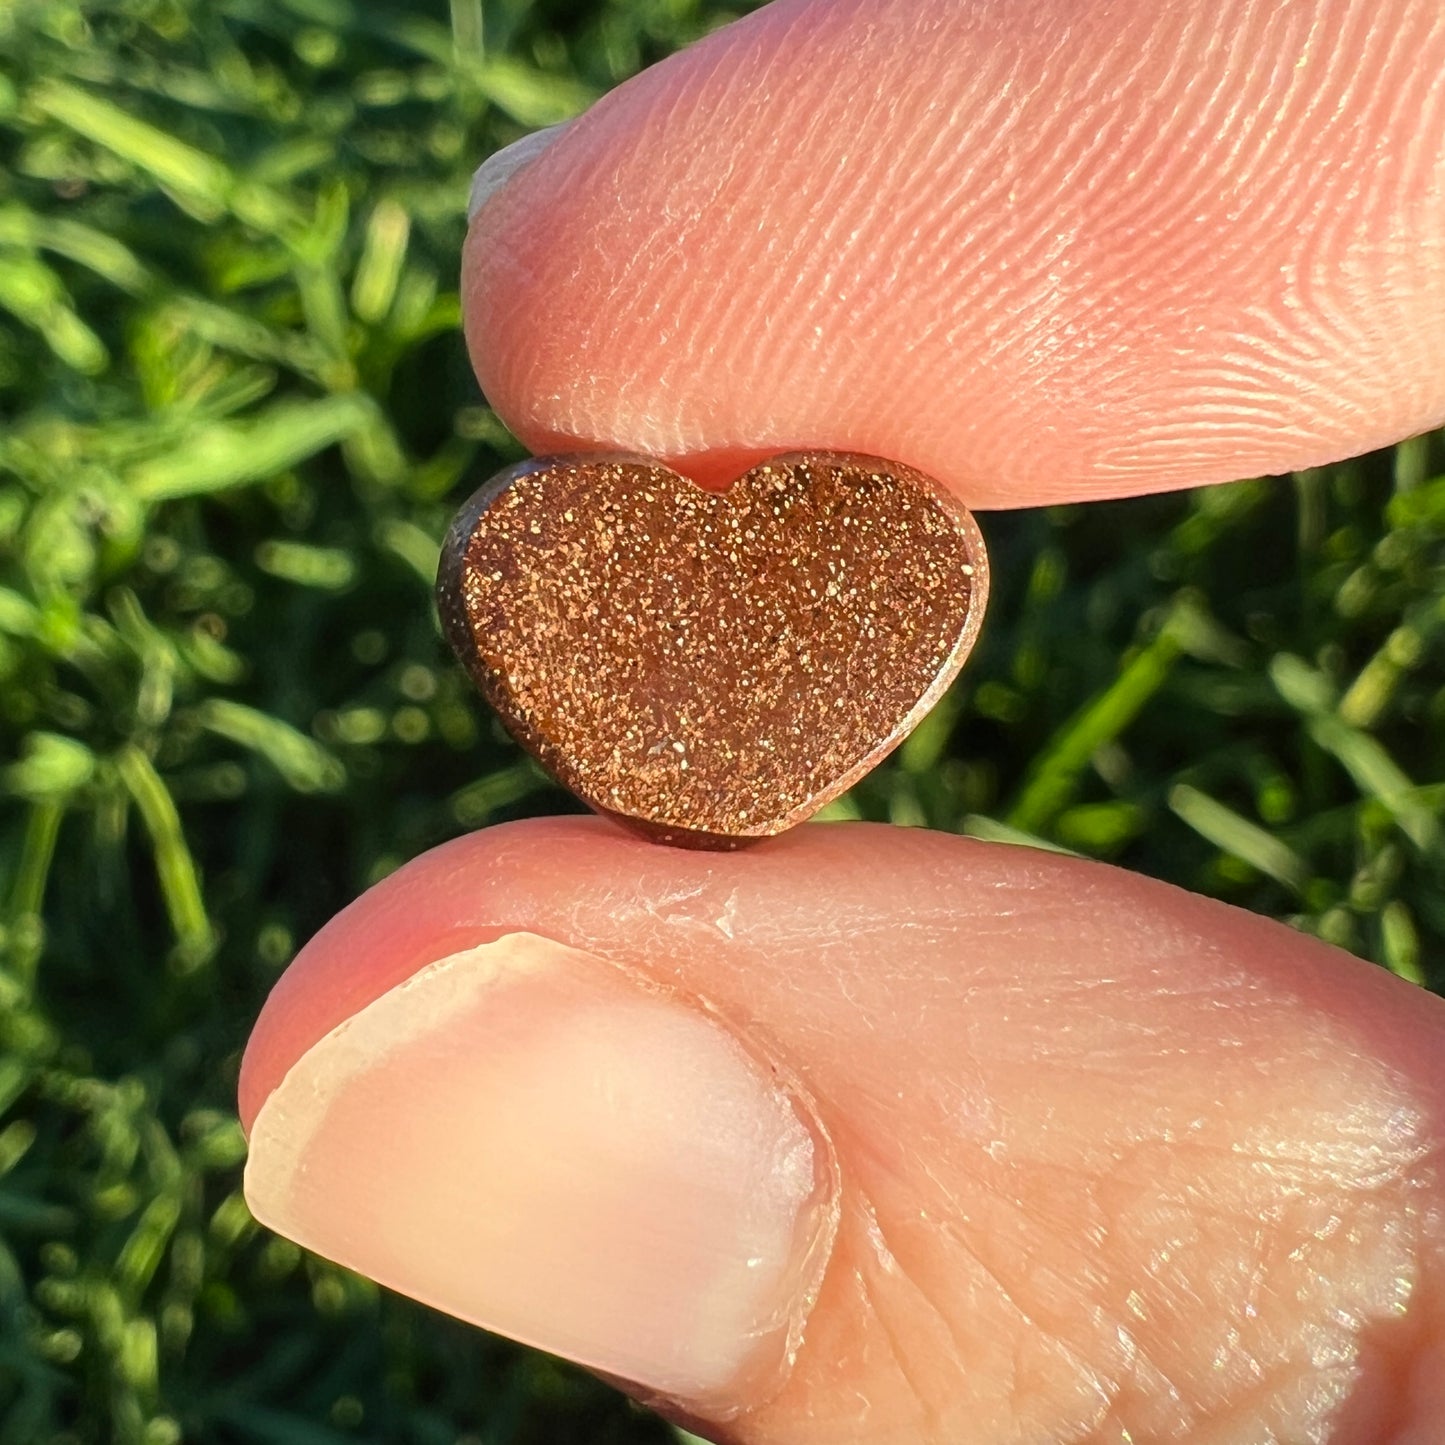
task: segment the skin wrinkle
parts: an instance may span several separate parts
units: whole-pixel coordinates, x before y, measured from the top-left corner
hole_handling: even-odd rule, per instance
[[[1061,1334],[1035,1315],[996,1267],[988,1263],[975,1242],[947,1221],[929,1223],[930,1235],[940,1230],[953,1240],[962,1260],[969,1260],[1016,1319],[1034,1331],[1031,1346],[1050,1341],[1072,1367],[1076,1380],[1085,1381],[1101,1394],[1101,1414],[1107,1414],[1117,1389],[1106,1385],[1089,1359],[1090,1345],[1067,1342]],[[882,1210],[866,1204],[867,1216],[874,1221],[880,1239],[918,1293],[947,1321],[950,1312],[925,1292],[920,1280],[933,1276],[937,1271],[925,1265],[910,1269],[905,1263],[911,1250],[891,1231]],[[1023,1237],[1047,1236],[1049,1221],[1040,1219],[1020,1203],[1008,1201],[1028,1222]],[[921,1175],[938,1180],[921,1160],[902,1168],[894,1178],[894,1183]],[[866,1159],[866,1143],[855,1136],[843,1142],[844,1154]],[[958,1357],[965,1360],[971,1355],[966,1342],[951,1328]],[[942,1429],[927,1438],[945,1442],[955,1437],[952,1432]],[[1088,1269],[1071,1271],[1071,1280],[1088,1277]],[[1088,1318],[1088,1304],[1072,1313],[1078,1318]],[[936,1243],[936,1237],[922,1240],[926,1248]],[[952,1201],[955,1213],[962,1207],[957,1199]],[[1019,1256],[1010,1255],[1016,1269]]]
[[[972,1244],[951,1224],[942,1224],[943,1231],[952,1238],[996,1292],[999,1299],[1016,1320],[1033,1332],[1027,1343],[1034,1347],[1039,1342],[1053,1346],[1078,1377],[1100,1387],[1107,1405],[1111,1390],[1103,1387],[1095,1368],[1077,1346],[1069,1343],[1054,1328],[1047,1326],[1021,1301],[1016,1287],[1011,1288],[995,1267],[984,1259],[976,1245]],[[1036,1399],[1029,1402],[1037,1407]]]
[[[870,1227],[877,1222],[866,1213],[861,1220],[854,1218],[854,1233],[862,1232],[868,1239],[868,1248],[853,1247],[858,1260],[851,1273],[860,1305],[878,1321],[879,1331],[899,1374],[905,1382],[914,1407],[905,1420],[900,1417],[896,1406],[888,1407],[894,1430],[902,1430],[899,1439],[944,1440],[949,1439],[948,1406],[939,1389],[923,1383],[920,1377],[921,1367],[913,1367],[909,1360],[920,1355],[917,1330],[903,1301],[897,1298],[894,1276],[887,1269],[883,1270],[884,1277],[874,1284],[875,1268],[882,1265]],[[914,1336],[911,1349],[904,1342],[894,1315],[902,1315],[904,1335],[911,1330]]]
[[[976,1247],[968,1247],[965,1240],[964,1256],[990,1277],[1000,1299],[1007,1303],[1017,1316],[1027,1323],[1037,1324],[1001,1276],[986,1266]],[[854,1136],[842,1143],[845,1155],[854,1156],[855,1167],[860,1175],[869,1176],[876,1174],[876,1160],[869,1162],[866,1150],[866,1143]],[[887,1225],[887,1212],[880,1207],[875,1210],[883,1237],[896,1259],[905,1259],[907,1250]],[[1087,1368],[1077,1353],[1060,1338],[1056,1338],[1056,1344],[1074,1358],[1077,1369],[1088,1373]],[[893,1180],[908,1178],[919,1172],[918,1165],[901,1165]],[[909,1276],[917,1286],[920,1277],[931,1272],[927,1270],[910,1270]],[[943,1441],[954,1438],[951,1433],[945,1432],[932,1437]],[[959,1346],[959,1357],[968,1360],[967,1350]],[[941,1225],[950,1234],[955,1234],[952,1225]],[[1049,1334],[1040,1327],[1040,1337],[1048,1339]],[[928,1175],[927,1169],[921,1171]]]
[[[1272,1425],[1263,1423],[1264,1415],[1276,1413],[1273,1408],[1261,1409],[1261,1405],[1273,1406],[1286,1383],[1292,1379],[1298,1379],[1307,1372],[1317,1378],[1319,1372],[1313,1367],[1305,1366],[1290,1370],[1263,1371],[1259,1380],[1242,1392],[1235,1407],[1216,1415],[1204,1426],[1200,1441],[1202,1445],[1238,1438],[1278,1443],[1280,1437]],[[1319,1439],[1316,1429],[1307,1424],[1304,1440],[1311,1442]],[[1238,1435],[1232,1432],[1238,1426]],[[1261,1428],[1266,1432],[1262,1437]]]
[[[925,1439],[942,1438],[939,1426],[939,1407],[930,1397],[933,1392],[923,1387],[916,1378],[910,1363],[911,1351],[900,1343],[898,1335],[889,1317],[890,1312],[887,1308],[880,1309],[880,1302],[875,1296],[865,1267],[860,1264],[855,1273],[859,1291],[866,1307],[877,1322],[883,1338],[887,1344],[897,1371],[904,1381],[915,1403],[916,1416],[911,1425]]]
[[[1020,1305],[1015,1294],[1004,1283],[1000,1276],[994,1273],[994,1277],[1003,1293],[1016,1305]],[[1254,1262],[1250,1275],[1251,1279],[1256,1280],[1256,1293],[1263,1270],[1263,1266],[1257,1258]],[[1038,1230],[1039,1221],[1038,1218],[1033,1218],[1032,1223],[1035,1228],[1035,1233],[1039,1233],[1041,1237],[1048,1238],[1048,1232],[1049,1220],[1042,1221],[1043,1227],[1042,1231]],[[906,1256],[906,1250],[895,1241],[893,1241],[894,1254],[901,1259]],[[1192,1218],[1198,1222],[1199,1213],[1198,1204],[1192,1202],[1187,1207],[1192,1209]],[[976,1248],[972,1247],[967,1249],[971,1257],[981,1262],[981,1257]],[[1232,1227],[1237,1224],[1237,1220],[1224,1215],[1221,1210],[1221,1217]],[[1038,1319],[1033,1319],[1033,1324],[1042,1329],[1042,1325]],[[1026,1308],[1022,1310],[1026,1318],[1032,1318]],[[1181,1314],[1185,1314],[1185,1308],[1181,1307]],[[1104,1172],[1104,1178],[1108,1178],[1108,1172]],[[967,1247],[967,1241],[965,1241],[965,1247]],[[1278,1368],[1286,1368],[1282,1366]]]
[[[1297,1340],[1290,1330],[1290,1343],[1294,1345],[1293,1355],[1286,1353],[1277,1345],[1273,1361],[1263,1373],[1266,1378],[1272,1373],[1275,1378],[1289,1374],[1291,1361],[1297,1361],[1301,1373],[1318,1369],[1324,1357],[1320,1351],[1325,1350],[1329,1357],[1337,1358],[1353,1369],[1358,1349],[1359,1325],[1350,1323],[1348,1310],[1341,1310],[1331,1326],[1319,1325],[1307,1328],[1303,1340]],[[1242,1407],[1237,1392],[1223,1397],[1223,1402],[1210,1411],[1211,1418],[1228,1417]],[[1326,1286],[1335,1266],[1331,1255],[1331,1264],[1324,1270],[1309,1269],[1318,1287]],[[1291,1258],[1306,1262],[1311,1247],[1308,1242],[1292,1253]],[[1275,1410],[1280,1410],[1281,1400],[1276,1398],[1271,1402]],[[1262,1281],[1256,1288],[1257,1297],[1265,1292]],[[1230,1290],[1237,1287],[1226,1282],[1223,1287]],[[1314,1332],[1314,1343],[1310,1343],[1311,1328]],[[1282,1393],[1276,1387],[1275,1397]]]

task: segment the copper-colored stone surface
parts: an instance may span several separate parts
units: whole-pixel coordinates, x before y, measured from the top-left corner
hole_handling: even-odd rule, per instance
[[[856,455],[806,453],[762,462],[721,493],[708,492],[658,464],[631,457],[586,456],[532,459],[493,478],[461,509],[444,544],[438,586],[439,610],[448,641],[511,733],[584,802],[668,844],[724,849],[786,830],[841,794],[904,739],[955,677],[978,633],[988,590],[987,556],[974,519],[939,484],[910,468]]]

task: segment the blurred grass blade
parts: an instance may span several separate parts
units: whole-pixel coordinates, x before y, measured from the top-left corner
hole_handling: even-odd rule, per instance
[[[481,88],[488,99],[521,125],[530,128],[540,128],[571,119],[585,110],[599,97],[596,91],[574,80],[544,73],[521,61],[508,57],[495,57],[484,62],[480,74]]]
[[[27,250],[43,248],[65,257],[133,295],[139,295],[149,289],[153,281],[152,274],[131,249],[118,240],[92,227],[53,215],[42,216],[16,205],[0,208],[0,246],[11,245]]]
[[[11,252],[0,256],[0,307],[41,336],[58,359],[85,375],[93,375],[103,370],[109,359],[106,348],[98,336],[72,309],[60,278],[34,255]]]
[[[1034,763],[1020,796],[1005,817],[1009,827],[1027,835],[1039,835],[1071,799],[1084,769],[1101,747],[1119,737],[1164,684],[1184,649],[1170,618],[1155,637],[1126,664],[1112,684],[1062,727]]]
[[[1362,668],[1340,701],[1338,710],[1341,718],[1353,727],[1370,729],[1390,705],[1405,677],[1425,660],[1431,643],[1445,625],[1445,597],[1440,597],[1427,607],[1415,608]]]
[[[1445,533],[1445,476],[1435,475],[1427,481],[1414,483],[1407,489],[1398,490],[1389,500],[1386,510],[1386,519],[1391,528],[1427,528],[1435,538]],[[1419,438],[1428,444],[1430,438]]]
[[[28,1062],[11,1052],[0,1054],[0,1115],[8,1113],[30,1084],[34,1071]],[[23,1133],[13,1139],[12,1147],[16,1148],[25,1143]],[[7,1133],[14,1128],[13,1124],[7,1127]]]
[[[171,298],[163,310],[151,317],[151,326],[164,329],[174,336],[192,333],[213,345],[262,361],[286,366],[304,378],[319,381],[323,360],[320,349],[309,336],[299,331],[282,332],[243,312],[232,310],[200,298],[181,295]]]
[[[987,841],[1034,848],[1070,856],[1080,856],[1072,850],[1056,842],[1025,831],[1008,823],[980,814],[968,814],[962,820],[960,830],[964,835]]]
[[[293,274],[301,300],[308,333],[326,354],[328,362],[324,377],[329,387],[345,391],[355,384],[355,375],[348,353],[349,318],[345,296],[335,271],[324,260],[299,265]]]
[[[370,422],[375,405],[361,393],[347,393],[310,402],[279,402],[246,423],[219,423],[200,430],[172,454],[134,467],[127,480],[139,497],[150,502],[200,495],[272,477],[342,439]]]
[[[1302,894],[1309,881],[1309,871],[1303,860],[1281,840],[1220,802],[1188,784],[1178,784],[1168,794],[1169,808],[1191,828],[1226,853],[1239,859],[1298,894]]]
[[[234,179],[225,164],[128,113],[109,102],[56,79],[48,79],[37,86],[30,96],[31,103],[50,117],[143,170],[163,186],[215,216],[227,206],[234,189]]]
[[[4,1177],[19,1163],[34,1144],[38,1132],[31,1120],[17,1119],[0,1132],[0,1178]],[[0,1114],[6,1112],[19,1095],[19,1089],[11,1094],[0,1081]],[[5,1286],[0,1283],[0,1298],[5,1295]]]
[[[319,547],[284,539],[270,539],[258,545],[255,554],[257,565],[271,575],[298,585],[333,592],[345,591],[355,581],[357,569],[352,554],[340,549]]]
[[[1401,830],[1420,850],[1434,850],[1440,838],[1440,820],[1418,795],[1418,790],[1377,738],[1352,726],[1334,710],[1333,692],[1327,680],[1298,657],[1282,653],[1270,661],[1270,676],[1281,696],[1305,716],[1306,729],[1319,747],[1336,758],[1365,797],[1378,800],[1396,821]]]
[[[390,520],[378,525],[377,538],[379,545],[397,557],[413,570],[429,590],[435,585],[440,551],[440,543],[414,524],[398,520]]]
[[[1272,657],[1269,666],[1269,677],[1279,694],[1291,707],[1308,716],[1330,712],[1334,705],[1334,693],[1327,680],[1300,658],[1292,654],[1282,653]]]
[[[359,319],[369,324],[376,324],[386,315],[394,299],[405,258],[410,232],[410,219],[405,209],[394,201],[382,198],[373,209],[367,224],[362,254],[354,275],[351,294],[352,310]]]
[[[455,792],[449,802],[450,810],[457,823],[464,828],[477,828],[491,821],[496,812],[543,788],[551,786],[550,781],[536,765],[529,762],[492,773]]]
[[[1417,797],[1415,786],[1377,739],[1352,728],[1335,716],[1324,715],[1308,719],[1307,728],[1316,742],[1339,761],[1365,797],[1377,799],[1395,819],[1402,832],[1422,851],[1434,851],[1440,839],[1440,821],[1437,815]]]
[[[96,762],[95,753],[83,742],[65,735],[37,729],[26,737],[21,759],[0,771],[0,787],[13,794],[40,801],[62,801],[87,783],[93,775]]]
[[[281,720],[253,708],[228,700],[211,698],[196,709],[196,718],[201,726],[267,759],[291,786],[304,793],[333,792],[344,785],[346,775],[342,763],[318,743]]]
[[[116,755],[116,770],[141,817],[151,841],[161,890],[170,922],[180,945],[182,962],[193,967],[206,958],[216,942],[202,897],[198,876],[174,800],[148,758],[135,745],[126,745]]]
[[[1393,972],[1410,982],[1421,985],[1426,982],[1421,965],[1421,953],[1419,937],[1409,907],[1400,900],[1392,900],[1381,912],[1382,951],[1385,964]]]
[[[25,918],[39,915],[54,855],[64,809],[58,801],[37,802],[30,810],[20,848],[19,863],[12,886],[9,904],[9,917],[12,924]]]
[[[1397,492],[1408,492],[1420,486],[1429,477],[1430,451],[1430,436],[1420,435],[1405,440],[1397,444],[1394,450],[1394,482]]]
[[[1146,830],[1148,819],[1145,810],[1137,804],[1121,799],[1103,802],[1075,804],[1059,814],[1054,827],[1056,838],[1087,855],[1113,855],[1126,843],[1140,836]]]
[[[484,18],[481,0],[450,0],[451,24],[454,48],[459,58],[480,60],[484,52]]]
[[[354,476],[388,487],[402,483],[408,475],[409,464],[396,433],[380,412],[374,412],[368,421],[343,438],[343,452],[348,466]]]
[[[114,1274],[117,1283],[124,1293],[136,1298],[147,1288],[161,1262],[164,1252],[181,1217],[181,1202],[172,1194],[160,1194],[147,1206],[117,1257]]]
[[[30,637],[36,635],[41,625],[41,613],[33,602],[11,589],[0,587],[0,632],[17,637]]]
[[[963,707],[964,691],[957,684],[950,688],[901,745],[898,751],[898,762],[903,771],[913,777],[919,777],[935,768],[944,754]]]
[[[172,707],[177,659],[175,645],[146,615],[133,590],[122,586],[112,593],[110,610],[118,632],[132,648],[141,661],[141,676],[134,703],[135,725],[140,730],[153,730],[163,724]]]
[[[125,1322],[117,1354],[118,1374],[147,1403],[153,1402],[158,1392],[159,1382],[159,1365],[156,1323],[148,1317],[130,1319]],[[135,1411],[138,1416],[146,1413],[142,1408]]]

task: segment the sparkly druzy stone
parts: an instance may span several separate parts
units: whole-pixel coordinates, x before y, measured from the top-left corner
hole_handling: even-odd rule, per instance
[[[810,452],[760,463],[723,492],[707,491],[658,464],[631,457],[538,458],[508,470],[482,487],[458,514],[444,546],[438,588],[441,617],[452,646],[512,734],[586,803],[667,843],[725,848],[785,830],[833,800],[904,739],[955,676],[977,636],[987,593],[987,557],[974,519],[937,482],[907,467],[851,455]]]

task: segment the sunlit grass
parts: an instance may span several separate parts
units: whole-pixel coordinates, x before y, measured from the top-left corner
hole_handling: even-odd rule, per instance
[[[470,169],[489,149],[563,116],[728,13],[702,0],[577,5],[565,30],[521,0],[383,8],[350,0],[24,0],[0,8],[0,729],[0,1441],[643,1441],[664,1429],[574,1372],[436,1319],[261,1233],[238,1195],[242,1143],[232,1110],[238,1052],[263,995],[296,948],[331,912],[410,855],[467,827],[571,806],[490,724],[439,643],[429,597],[438,541],[452,508],[476,480],[518,453],[474,389],[457,333],[456,261]],[[985,518],[999,582],[984,641],[961,682],[904,748],[833,811],[1065,849],[1119,862],[1279,917],[1419,980],[1442,981],[1445,772],[1445,447],[1426,437],[1357,463],[1190,496]]]

